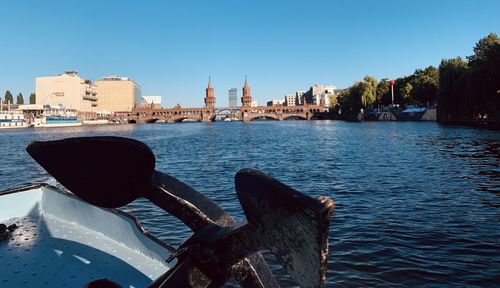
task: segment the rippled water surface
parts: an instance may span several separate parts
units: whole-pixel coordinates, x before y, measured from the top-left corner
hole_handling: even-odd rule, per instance
[[[50,177],[30,159],[23,148],[32,140],[45,140],[79,136],[108,135],[131,137],[147,143],[155,152],[157,159],[157,170],[168,173],[186,182],[212,199],[238,219],[245,219],[234,191],[233,175],[241,168],[249,167],[261,170],[302,192],[312,195],[327,195],[336,201],[336,209],[330,227],[330,238],[327,286],[357,287],[362,286],[433,286],[437,287],[496,286],[500,280],[500,132],[442,126],[432,123],[353,123],[322,121],[284,121],[286,122],[153,124],[0,131],[0,190],[15,187],[27,182],[44,181]],[[190,231],[174,219],[144,201],[138,200],[124,209],[141,219],[146,228],[159,238],[176,245],[190,235]],[[283,286],[294,285],[279,266],[272,264]],[[127,169],[108,163],[97,163],[113,169]],[[86,172],[92,182],[91,171]]]

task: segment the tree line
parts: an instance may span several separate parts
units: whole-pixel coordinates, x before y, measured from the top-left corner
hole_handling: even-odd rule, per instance
[[[7,90],[1,102],[1,103],[6,104],[10,103],[12,104],[16,104],[20,105],[25,104],[24,98],[22,94],[23,93],[18,93],[17,97],[16,95],[16,100],[14,103],[14,99],[12,93],[8,90]],[[36,102],[36,95],[35,93],[31,93],[29,97],[29,104],[35,104]]]
[[[478,41],[474,48],[474,54],[463,59],[459,57],[450,59],[443,59],[438,68],[431,66],[424,69],[416,69],[412,75],[397,78],[394,82],[394,102],[403,107],[410,105],[421,106],[438,105],[438,120],[442,122],[467,122],[481,120],[500,120],[500,40],[494,32]],[[366,75],[363,80],[340,92],[337,103],[332,112],[344,119],[351,119],[355,117],[362,111],[369,111],[376,107],[391,104],[390,80],[385,78],[378,81],[374,77]]]

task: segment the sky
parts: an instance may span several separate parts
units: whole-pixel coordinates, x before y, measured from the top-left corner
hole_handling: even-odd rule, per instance
[[[15,97],[21,91],[26,101],[29,94],[35,91],[35,77],[56,75],[68,70],[77,70],[82,77],[94,81],[111,74],[129,77],[141,86],[142,94],[162,96],[162,106],[171,107],[178,103],[185,107],[202,107],[209,75],[215,90],[217,107],[228,106],[228,88],[238,88],[239,99],[246,74],[254,98],[262,105],[268,100],[283,98],[285,94],[308,90],[311,85],[322,84],[345,88],[367,75],[381,78],[395,78],[412,74],[415,69],[432,65],[437,67],[442,59],[471,55],[478,40],[492,32],[500,34],[500,1],[474,0],[365,1],[359,0],[334,1],[294,0],[271,1],[203,0],[154,1],[98,0],[76,1],[0,0],[0,98],[9,89]]]

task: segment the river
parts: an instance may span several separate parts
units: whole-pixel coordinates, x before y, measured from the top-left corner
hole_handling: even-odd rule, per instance
[[[481,286],[496,286],[500,280],[500,132],[459,127],[441,126],[435,123],[397,122],[352,123],[337,121],[261,121],[248,123],[231,122],[94,126],[0,131],[0,190],[19,186],[27,182],[42,181],[54,182],[27,154],[24,149],[31,140],[47,140],[81,136],[109,135],[130,137],[144,142],[152,148],[157,158],[156,169],[179,178],[212,199],[238,219],[245,219],[234,191],[234,175],[239,169],[247,167],[256,168],[309,195],[327,195],[337,203],[330,227],[330,236],[327,286],[347,287],[374,286],[386,287],[427,286],[446,287]],[[191,233],[180,222],[156,209],[144,200],[138,200],[123,209],[135,214],[152,234],[174,245],[180,244]],[[272,264],[282,286],[294,285],[278,265]],[[126,169],[109,163],[95,163],[114,169]]]

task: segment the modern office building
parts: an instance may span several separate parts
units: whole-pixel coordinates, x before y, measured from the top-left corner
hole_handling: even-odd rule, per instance
[[[63,107],[67,109],[76,109],[81,118],[90,119],[95,117],[98,103],[98,99],[96,86],[89,80],[80,77],[76,71],[67,71],[62,74],[55,76],[36,77],[36,105],[47,105]]]
[[[237,88],[231,88],[228,90],[229,104],[229,108],[236,108],[238,107],[237,94]]]
[[[97,91],[97,95],[99,96],[98,105],[98,112],[110,112],[114,113],[127,112],[131,112],[134,107],[139,107],[143,103],[140,86],[132,80],[127,77],[119,77],[115,75],[104,77],[96,81]]]

